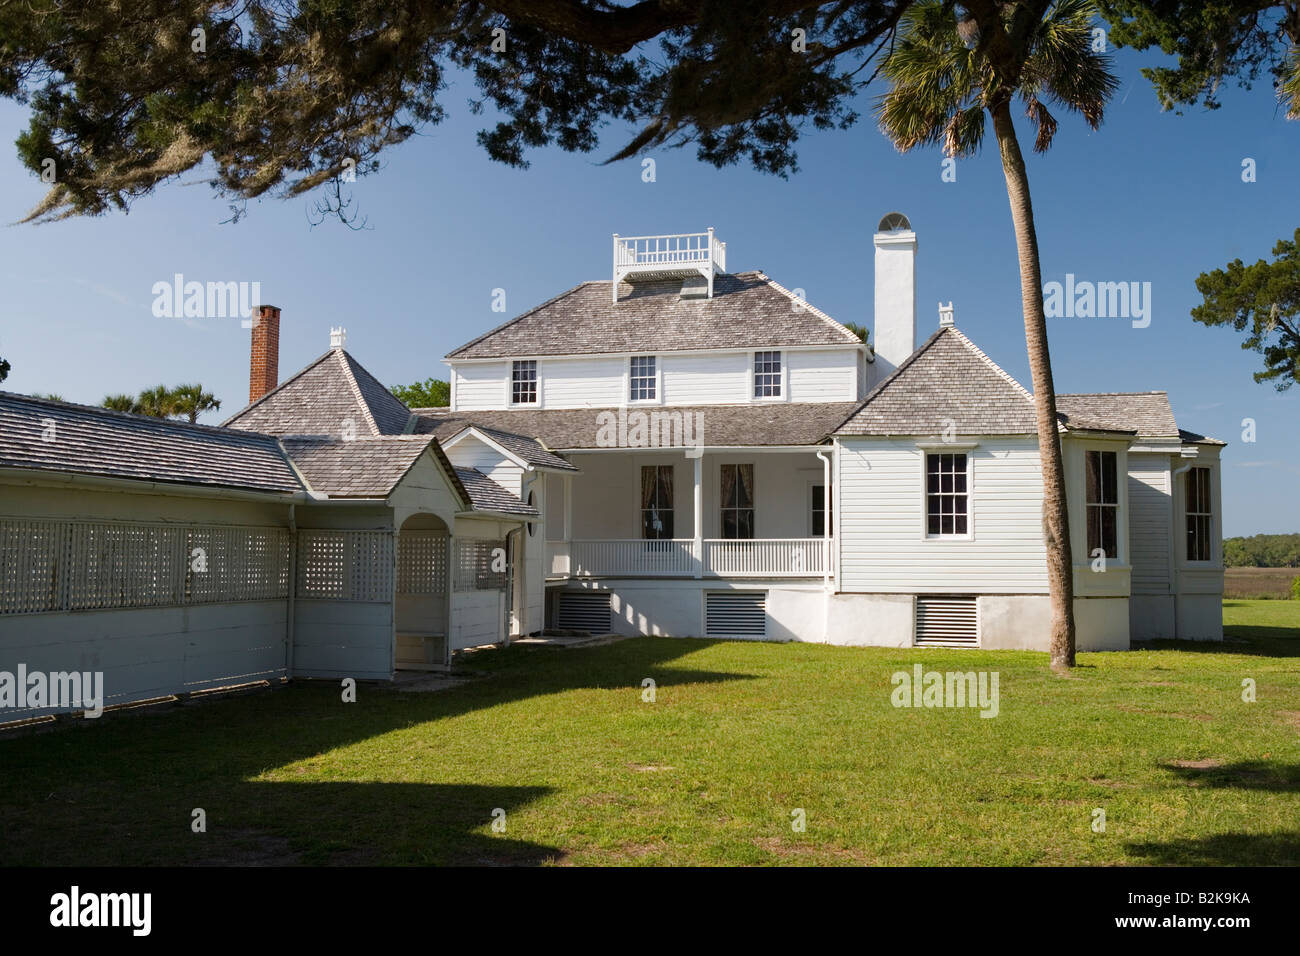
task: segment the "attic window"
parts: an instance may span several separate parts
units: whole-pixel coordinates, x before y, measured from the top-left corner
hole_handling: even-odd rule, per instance
[[[782,394],[782,367],[780,351],[759,351],[754,353],[754,398],[779,398]]]

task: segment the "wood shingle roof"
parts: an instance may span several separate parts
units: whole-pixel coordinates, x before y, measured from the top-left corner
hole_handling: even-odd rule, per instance
[[[713,298],[681,297],[682,279],[620,284],[618,303],[611,301],[610,280],[588,281],[530,310],[449,353],[449,360],[522,356],[646,352],[705,349],[759,349],[814,345],[858,346],[862,344],[854,333],[758,271],[716,276]]]

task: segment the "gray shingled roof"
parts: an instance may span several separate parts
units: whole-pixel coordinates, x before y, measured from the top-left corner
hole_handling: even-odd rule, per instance
[[[312,435],[341,437],[350,420],[356,436],[401,435],[410,421],[410,411],[396,397],[343,349],[333,348],[270,392],[223,423],[227,427],[278,435]]]
[[[940,328],[866,397],[859,410],[835,431],[841,435],[925,435],[954,430],[960,434],[1035,434],[1037,429],[1032,397],[1024,388],[1000,368],[955,327]]]
[[[778,403],[641,408],[623,411],[667,414],[680,413],[690,421],[695,443],[715,447],[809,445],[819,444],[859,406],[856,402],[820,403]],[[600,439],[602,413],[620,414],[618,409],[523,409],[476,411],[423,410],[418,413],[416,432],[432,432],[440,438],[449,438],[469,424],[523,436],[535,436],[551,449],[574,450],[606,447]]]
[[[567,354],[733,348],[746,349],[808,345],[861,345],[856,335],[806,302],[796,310],[794,296],[759,271],[715,276],[714,297],[681,299],[682,279],[620,284],[619,302],[611,303],[610,280],[588,281],[532,309],[449,353],[448,358],[457,359]]]
[[[469,494],[475,510],[496,512],[526,516],[538,516],[539,512],[485,474],[473,468],[456,468],[455,472]]]
[[[289,436],[280,440],[290,458],[306,480],[311,490],[333,497],[385,497],[393,490],[427,448],[437,459],[455,487],[463,503],[470,504],[472,499],[467,489],[460,483],[455,470],[436,441],[428,435],[361,437],[351,441],[321,436]]]
[[[141,480],[276,492],[298,492],[304,489],[273,436],[154,418],[0,392],[0,466]]]
[[[475,428],[531,465],[560,470],[577,471],[581,470],[562,457],[552,452],[536,439],[476,424]],[[413,409],[417,419],[414,431],[421,434],[434,432],[440,409]],[[437,428],[438,440],[444,443],[469,426],[462,421],[457,428]]]
[[[1141,438],[1178,438],[1179,432],[1166,391],[1136,393],[1086,393],[1057,395],[1057,407],[1068,426],[1086,419],[1116,430],[1132,430]]]

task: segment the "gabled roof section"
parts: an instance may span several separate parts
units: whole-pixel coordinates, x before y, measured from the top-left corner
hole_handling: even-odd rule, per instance
[[[280,440],[281,445],[312,491],[334,498],[383,498],[392,492],[427,449],[432,452],[464,504],[470,505],[471,497],[458,478],[456,470],[447,459],[435,439],[428,435],[364,437],[346,441],[339,438],[320,436],[290,436]]]
[[[342,348],[333,348],[270,392],[223,423],[227,427],[281,436],[304,435],[343,437],[346,429],[361,438],[403,434],[410,417],[410,410]]]
[[[1135,432],[1142,439],[1178,439],[1179,432],[1166,391],[1154,392],[1057,394],[1057,408],[1068,427],[1087,427],[1076,423],[1086,420],[1098,423],[1111,429]]]
[[[467,423],[462,417],[440,422],[439,412],[446,409],[417,409],[412,412],[417,418],[413,430],[418,434],[437,434],[440,443],[447,444],[459,435],[472,430],[493,441],[526,464],[536,467],[576,472],[580,470],[564,458],[552,452],[536,439],[477,424]]]
[[[529,517],[538,517],[539,513],[536,508],[523,502],[520,498],[482,472],[474,468],[457,468],[456,473],[463,486],[467,489],[475,511],[485,511]]]
[[[1037,429],[1032,395],[953,326],[940,328],[891,374],[872,390],[856,411],[834,432],[839,435],[929,435],[955,431],[959,435],[1000,434],[1035,434]]]
[[[162,419],[0,392],[0,466],[127,479],[283,493],[302,492],[303,486],[273,436]]]
[[[681,279],[619,284],[619,302],[611,302],[610,280],[588,281],[534,308],[449,353],[447,359],[464,359],[632,352],[658,353],[675,350],[775,348],[814,345],[862,346],[856,334],[757,271],[717,275],[712,298],[682,298]]]

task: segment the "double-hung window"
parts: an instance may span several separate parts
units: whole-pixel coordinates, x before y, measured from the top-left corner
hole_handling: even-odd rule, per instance
[[[536,404],[538,400],[538,376],[536,360],[517,360],[512,363],[511,386],[511,404]]]
[[[1210,482],[1210,468],[1194,467],[1187,472],[1185,486],[1187,549],[1187,561],[1211,561],[1211,544],[1212,512]]]
[[[833,533],[832,505],[830,497],[827,493],[827,486],[823,484],[814,484],[812,488],[811,513],[811,536],[820,537],[827,533],[829,522],[831,533]]]
[[[782,364],[780,351],[759,351],[754,353],[754,389],[753,393],[755,398],[778,398],[782,396]]]
[[[630,360],[629,385],[629,400],[634,402],[641,401],[653,401],[657,399],[657,379],[656,360],[655,356],[633,356]]]
[[[724,539],[754,539],[754,469],[752,464],[722,464],[720,472],[720,513],[721,535]]]
[[[969,527],[968,500],[968,456],[964,453],[932,453],[926,455],[926,505],[927,535],[933,537],[956,536],[967,536]]]
[[[642,537],[646,539],[672,539],[674,534],[673,465],[641,466],[641,503]]]
[[[1087,547],[1090,559],[1100,550],[1108,558],[1118,558],[1118,498],[1117,453],[1104,451],[1086,451],[1086,489]]]

